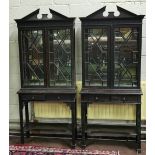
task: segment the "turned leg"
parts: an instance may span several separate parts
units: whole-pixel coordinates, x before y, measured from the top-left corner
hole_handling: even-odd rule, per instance
[[[29,124],[29,115],[28,106],[28,102],[25,102],[25,112],[26,126],[26,137],[29,138],[30,137]]]
[[[77,139],[77,104],[75,100],[75,139]]]
[[[76,123],[77,125],[76,118],[76,102],[72,102],[71,105],[72,119],[72,147],[75,148],[76,144]]]
[[[136,131],[137,135],[136,138],[137,152],[140,153],[141,153],[141,104],[137,104],[136,107]]]
[[[88,120],[87,119],[87,115],[88,107],[86,102],[85,113],[85,131],[87,131]],[[87,132],[85,132],[85,136],[87,140]]]
[[[82,147],[84,147],[85,149],[86,145],[86,133],[85,135],[86,131],[86,121],[87,123],[86,116],[86,111],[87,103],[82,102],[81,105],[81,121],[82,135],[82,145],[81,143]]]
[[[23,102],[20,96],[19,97],[19,109],[20,123],[20,133],[21,143],[24,144],[24,132],[23,119]]]

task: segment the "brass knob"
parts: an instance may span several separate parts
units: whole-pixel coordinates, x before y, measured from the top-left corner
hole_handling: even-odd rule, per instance
[[[100,98],[97,97],[94,99],[98,100]]]
[[[127,101],[126,100],[126,97],[123,97],[123,102]]]

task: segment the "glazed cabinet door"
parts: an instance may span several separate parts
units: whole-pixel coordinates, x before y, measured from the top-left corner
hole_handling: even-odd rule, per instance
[[[41,30],[22,30],[21,33],[21,51],[20,49],[21,55],[21,65],[22,83],[24,87],[31,87],[36,86],[43,87],[45,82],[43,81],[45,81],[44,74],[45,76],[44,66],[45,68],[44,61],[44,56],[45,54],[43,46],[43,31]]]
[[[48,40],[49,50],[48,48],[49,54],[49,85],[50,87],[57,86],[71,86],[72,84],[72,51],[73,53],[71,46],[72,42],[71,35],[71,29],[68,29],[60,28],[58,29],[54,29],[48,30]]]
[[[108,32],[109,34],[108,28],[103,26],[104,27],[90,28],[84,28],[83,33],[83,52],[83,68],[82,66],[83,72],[83,76],[84,86],[88,86],[107,87],[108,85],[108,43],[109,38],[108,37]]]
[[[139,46],[139,32],[137,27],[132,27],[122,26],[120,27],[115,27],[114,30],[114,87],[127,88],[134,88],[138,87],[139,83],[140,73],[140,56],[141,54]]]

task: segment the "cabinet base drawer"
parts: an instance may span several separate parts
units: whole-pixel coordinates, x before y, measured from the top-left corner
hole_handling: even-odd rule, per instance
[[[110,101],[114,103],[116,102],[117,103],[138,103],[139,99],[139,96],[131,95],[115,95],[111,96],[111,97]]]
[[[75,101],[75,95],[71,94],[46,94],[46,100],[59,101]]]
[[[91,94],[84,94],[86,95],[82,95],[81,98],[82,102],[96,102],[111,103],[140,103],[140,96],[138,95],[108,95],[96,94],[98,95],[94,94],[89,95]]]
[[[31,101],[36,101],[34,100],[38,101],[36,100],[40,101],[44,101],[45,100],[45,96],[43,95],[22,95],[22,100]]]

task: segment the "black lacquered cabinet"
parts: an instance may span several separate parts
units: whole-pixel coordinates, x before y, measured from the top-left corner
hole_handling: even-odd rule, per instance
[[[52,15],[51,19],[46,16],[48,15],[43,14],[41,19],[36,18],[40,10],[37,10],[31,14],[23,18],[16,21],[18,25],[19,39],[20,57],[21,79],[21,86],[24,88],[32,88],[37,87],[42,88],[65,87],[75,87],[75,82],[74,51],[74,18],[69,18],[57,13],[50,9]]]
[[[24,137],[25,135],[29,136],[31,131],[29,130],[24,130],[23,115],[23,109],[25,106],[25,114],[26,120],[25,124],[29,129],[29,121],[28,104],[31,101],[50,101],[63,102],[70,106],[72,113],[72,145],[75,146],[76,126],[76,102],[75,79],[75,74],[74,39],[74,18],[69,18],[53,10],[49,9],[50,15],[46,14],[42,14],[40,19],[39,17],[39,9],[21,19],[16,20],[18,28],[19,53],[20,59],[21,86],[21,89],[18,91],[19,99],[20,123],[21,125],[21,142],[24,143]]]
[[[140,150],[141,148],[140,138],[141,128],[141,97],[142,93],[140,87],[141,65],[141,49],[142,27],[142,19],[145,17],[142,15],[137,15],[117,6],[117,12],[106,12],[106,6],[97,11],[91,14],[86,17],[80,18],[82,25],[82,79],[81,102],[82,131],[82,142],[83,146],[86,146],[86,139],[90,137],[87,134],[87,109],[89,104],[95,102],[109,103],[135,104],[136,108],[136,129],[135,134],[137,149]]]

